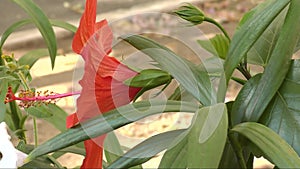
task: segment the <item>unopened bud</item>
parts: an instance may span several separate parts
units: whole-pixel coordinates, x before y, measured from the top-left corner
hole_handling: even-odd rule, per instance
[[[191,4],[188,4],[181,7],[173,13],[175,13],[176,14],[183,19],[184,19],[188,21],[195,25],[200,24],[205,20],[205,16],[203,12],[198,8]]]

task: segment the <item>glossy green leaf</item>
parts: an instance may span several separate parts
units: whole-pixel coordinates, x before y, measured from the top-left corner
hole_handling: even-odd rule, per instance
[[[213,54],[215,56],[217,56],[223,59],[225,59],[226,58],[229,46],[229,40],[225,36],[221,34],[218,34],[208,40],[198,40],[197,42],[205,49],[209,52]]]
[[[171,131],[159,134],[151,137],[134,147],[126,153],[120,158],[109,166],[106,168],[112,168],[110,169],[119,168],[127,168],[141,164],[147,161],[153,157],[157,154],[166,149],[170,146],[170,142],[171,142],[179,135],[185,131],[186,130],[173,130],[175,131]]]
[[[49,21],[47,17],[39,7],[31,0],[13,0],[13,2],[14,2],[24,9],[27,14],[31,17],[34,23],[39,30],[43,37],[47,45],[49,51],[52,67],[53,69],[54,67],[56,54],[57,50],[56,37],[50,22]]]
[[[169,167],[169,164],[173,168],[217,168],[221,159],[224,147],[226,142],[227,136],[228,121],[226,105],[222,103],[208,107],[204,107],[200,109],[195,115],[192,123],[189,129],[186,133],[182,134],[180,141],[174,140],[179,143],[174,147],[166,152],[164,156],[160,165],[160,168]]]
[[[227,136],[228,123],[227,110],[226,105],[222,103],[209,107],[205,107],[200,109],[195,115],[194,120],[192,124],[190,132],[188,136],[188,145],[187,150],[189,154],[195,154],[190,156],[187,160],[188,160],[187,164],[187,168],[217,168],[221,159],[224,147],[226,142]]]
[[[292,62],[291,67],[283,83],[270,104],[269,105],[260,120],[260,122],[266,125],[272,129],[277,133],[291,145],[300,156],[300,103],[299,105],[300,99],[300,60],[296,60]]]
[[[56,20],[50,20],[51,25],[56,26],[54,27],[59,27],[74,33],[77,31],[77,27],[71,24],[64,21]]]
[[[19,64],[22,65],[28,65],[30,69],[36,62],[37,61],[41,58],[50,54],[48,53],[47,49],[35,49],[37,50],[32,50],[27,53],[21,57],[18,61]]]
[[[5,120],[6,112],[6,106],[4,102],[5,100],[8,88],[8,81],[4,79],[0,80],[0,123],[4,121]]]
[[[246,122],[235,126],[231,130],[231,132],[236,132],[246,137],[247,138],[257,146],[263,152],[265,157],[272,161],[277,167],[282,168],[299,168],[300,166],[300,159],[296,152],[294,151],[290,145],[272,130],[269,128],[261,124],[252,122]]]
[[[274,0],[270,0],[267,2],[271,5],[264,5],[261,10],[259,10],[253,14],[245,22],[240,28],[234,35],[230,45],[227,57],[224,64],[225,71],[227,84],[234,70],[240,62],[246,55],[253,45],[263,33],[272,22],[287,5],[289,4],[290,0],[279,0],[281,1]]]
[[[31,19],[24,19],[26,20],[22,20],[15,23],[10,26],[2,33],[1,38],[0,44],[0,48],[1,50],[5,42],[10,35],[12,33],[16,30],[23,26],[28,24],[33,22],[32,21]]]
[[[236,125],[242,122],[249,121],[251,117],[251,114],[246,114],[245,110],[246,110],[249,104],[250,100],[253,96],[254,94],[260,79],[261,79],[261,74],[257,74],[257,75],[253,77],[249,80],[247,82],[240,91],[237,97],[232,106],[231,113],[230,112],[232,126]]]
[[[128,35],[126,36],[122,36],[121,38],[142,52],[146,54],[151,57],[154,61],[158,62],[160,66],[164,71],[168,72],[189,92],[199,101],[204,105],[210,105],[216,102],[216,97],[214,93],[214,90],[211,83],[207,72],[204,71],[194,64],[185,59],[178,56],[173,52],[169,49],[151,40],[139,35]]]
[[[282,28],[277,42],[272,53],[268,64],[251,98],[249,98],[248,106],[245,107],[246,109],[242,111],[249,117],[247,121],[258,121],[261,116],[269,103],[278,90],[286,75],[289,69],[291,61],[292,56],[297,42],[300,36],[300,11],[298,10],[300,7],[300,1],[292,0],[288,10],[284,24]]]
[[[47,141],[35,149],[28,157],[27,162],[39,156],[61,149],[88,139],[96,137],[102,135],[122,126],[141,119],[150,115],[165,112],[195,112],[199,107],[193,103],[184,102],[176,101],[169,101],[163,102],[160,100],[152,100],[146,101],[138,102],[120,107],[117,109],[112,110],[102,115],[100,115],[76,127],[69,129],[65,132],[62,133]],[[59,142],[61,144],[56,144]]]

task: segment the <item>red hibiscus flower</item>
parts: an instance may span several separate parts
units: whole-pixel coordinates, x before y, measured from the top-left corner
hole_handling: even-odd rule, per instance
[[[130,103],[141,88],[130,87],[123,84],[124,81],[138,74],[114,58],[107,55],[111,52],[111,46],[113,37],[112,32],[105,19],[99,22],[95,22],[96,18],[96,12],[97,0],[87,0],[86,2],[85,11],[80,21],[79,27],[74,37],[72,46],[74,51],[82,56],[85,62],[83,78],[79,82],[82,88],[81,94],[77,100],[77,112],[67,117],[67,127],[70,128],[77,124],[91,118],[120,106]],[[102,147],[105,136],[102,136],[84,141],[86,151],[86,155],[81,168],[102,168]]]

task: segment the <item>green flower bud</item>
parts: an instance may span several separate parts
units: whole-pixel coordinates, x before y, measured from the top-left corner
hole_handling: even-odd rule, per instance
[[[195,25],[200,24],[205,20],[205,16],[203,12],[198,8],[191,4],[187,4],[179,8],[179,9],[173,12],[176,14],[183,19],[184,19],[190,22]]]

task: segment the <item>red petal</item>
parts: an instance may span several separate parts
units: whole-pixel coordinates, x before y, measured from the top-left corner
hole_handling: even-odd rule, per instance
[[[97,6],[97,0],[88,0],[86,1],[85,10],[81,18],[79,26],[77,32],[75,33],[72,45],[73,51],[79,54],[87,41],[92,35],[95,31],[96,14]]]
[[[78,124],[79,121],[77,117],[77,113],[74,113],[72,114],[68,116],[67,115],[66,123],[66,127],[69,128],[70,128]]]
[[[86,154],[85,158],[81,167],[81,169],[89,169],[93,168],[102,169],[103,150],[102,146],[103,144],[102,142],[101,145],[100,145],[94,142],[94,140],[87,140],[85,141],[84,142],[85,148],[86,150]],[[103,141],[104,139],[104,137],[98,137]]]
[[[118,107],[122,106],[131,102],[134,97],[141,88],[135,88],[127,86],[123,82],[128,79],[138,74],[121,63],[114,58],[106,56],[100,64],[95,81],[95,93],[98,106],[101,112],[106,112]]]

